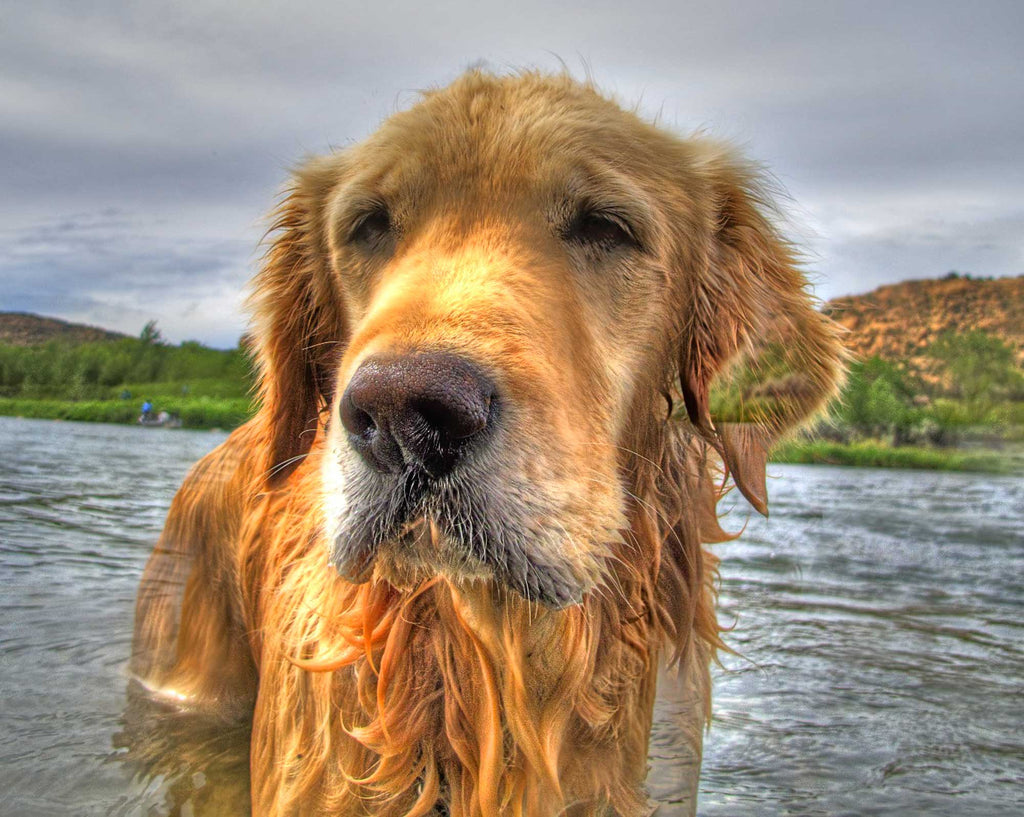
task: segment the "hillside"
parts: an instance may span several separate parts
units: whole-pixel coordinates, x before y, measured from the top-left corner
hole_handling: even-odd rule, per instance
[[[824,311],[849,330],[846,341],[856,358],[863,360],[875,356],[904,365],[909,371],[931,381],[937,376],[937,363],[924,352],[945,331],[962,332],[979,329],[998,338],[1015,350],[1018,365],[1024,364],[1024,276],[993,279],[981,279],[951,274],[941,279],[908,281],[881,287],[867,294],[834,299],[825,305]]]
[[[97,341],[114,340],[127,337],[120,333],[58,319],[20,312],[0,312],[0,343],[22,346],[38,345],[53,340],[77,344]]]

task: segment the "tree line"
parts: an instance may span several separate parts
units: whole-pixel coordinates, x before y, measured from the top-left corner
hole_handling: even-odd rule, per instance
[[[23,346],[0,344],[0,396],[28,398],[62,398],[76,400],[112,399],[123,395],[125,388],[138,384],[174,384],[187,395],[191,383],[201,383],[205,392],[217,397],[240,397],[248,394],[252,379],[252,367],[248,354],[241,348],[218,350],[207,347],[196,341],[187,341],[176,346],[165,343],[154,322],[149,322],[138,337],[74,344],[55,340],[41,345]]]

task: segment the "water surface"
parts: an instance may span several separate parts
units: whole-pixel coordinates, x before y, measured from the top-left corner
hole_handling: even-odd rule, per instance
[[[715,674],[714,722],[706,742],[699,805],[701,815],[1003,815],[1024,813],[1024,536],[1024,487],[1020,478],[822,467],[773,466],[770,522],[735,506],[725,525],[748,526],[740,540],[715,546],[723,559],[721,619],[735,625],[727,640],[736,651]],[[127,672],[136,586],[174,491],[191,464],[225,438],[225,434],[0,418],[0,811],[1,815],[187,815],[204,799],[239,797],[223,780],[245,770],[238,737],[213,730],[200,741],[187,773],[177,778],[150,777],[124,758]],[[659,815],[678,814],[678,746],[672,699],[660,700],[652,743],[651,791],[662,803]]]

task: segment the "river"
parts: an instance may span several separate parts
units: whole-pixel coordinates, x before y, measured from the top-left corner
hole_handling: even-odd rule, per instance
[[[1024,813],[1024,482],[1019,477],[803,466],[771,466],[771,520],[763,520],[736,503],[724,526],[747,529],[739,540],[715,546],[722,561],[721,621],[734,625],[726,640],[735,651],[715,673],[713,721],[706,743],[698,812],[709,817],[756,815],[1004,815]],[[148,777],[124,761],[124,714],[134,598],[142,567],[159,533],[170,499],[189,465],[225,438],[223,434],[0,418],[0,813],[6,817],[62,815],[189,815],[189,791],[210,784],[203,764],[245,768],[218,739],[185,780]],[[675,816],[673,701],[661,700],[652,743],[650,787],[664,817]]]

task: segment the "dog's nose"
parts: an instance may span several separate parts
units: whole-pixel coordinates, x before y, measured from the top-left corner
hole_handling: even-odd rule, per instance
[[[435,478],[450,472],[459,460],[482,441],[495,413],[495,389],[491,380],[474,364],[454,354],[439,352],[421,352],[386,358],[368,358],[358,367],[341,398],[340,418],[354,448],[370,465],[384,472],[397,473],[417,465]]]

